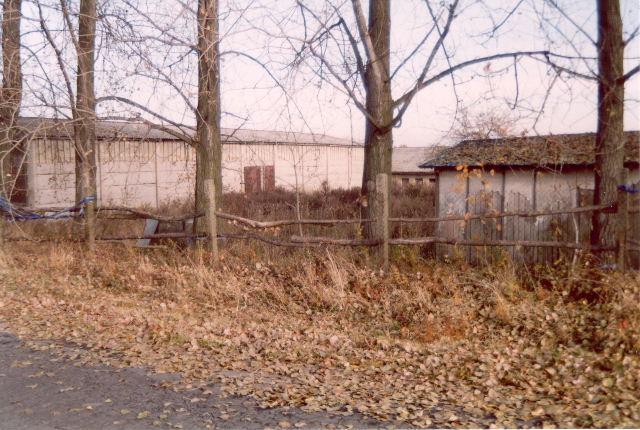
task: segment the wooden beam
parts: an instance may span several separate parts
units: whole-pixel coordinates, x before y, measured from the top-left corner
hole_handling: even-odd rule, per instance
[[[289,239],[294,243],[307,244],[317,244],[349,246],[376,246],[380,245],[380,240],[364,239],[341,239],[325,237],[311,237],[293,236]]]
[[[532,217],[578,213],[599,211],[610,212],[616,212],[616,204],[609,204],[607,205],[597,205],[546,211],[516,212],[490,212],[483,214],[477,214],[464,216],[460,215],[441,217],[415,218],[390,218],[390,222],[401,222],[405,223],[426,222],[459,221],[467,221],[473,219],[500,218],[501,217]]]
[[[494,240],[490,241],[476,240],[460,240],[453,238],[423,237],[422,238],[392,239],[389,244],[396,245],[420,245],[438,243],[462,246],[509,246],[532,247],[542,247],[580,249],[593,249],[588,245],[578,244],[571,242],[541,241],[521,240],[523,241],[511,240]],[[606,246],[597,249],[602,251],[611,250],[615,250],[617,246]]]

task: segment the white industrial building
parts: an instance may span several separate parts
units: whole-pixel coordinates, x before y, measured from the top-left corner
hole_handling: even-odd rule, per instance
[[[344,188],[359,187],[362,180],[364,152],[362,144],[350,140],[315,134],[250,130],[225,130],[223,134],[223,186],[225,192],[251,192],[268,191],[280,186],[289,190],[314,191],[325,184],[331,188]],[[97,125],[97,197],[100,204],[116,204],[157,207],[168,203],[187,200],[193,195],[195,176],[195,150],[187,144],[170,134],[141,123],[101,121]],[[33,207],[44,207],[73,205],[75,197],[75,153],[73,145],[73,126],[69,122],[38,118],[21,118],[19,125],[26,136],[21,151],[13,154],[13,173],[16,177],[16,189],[13,194],[14,201]]]

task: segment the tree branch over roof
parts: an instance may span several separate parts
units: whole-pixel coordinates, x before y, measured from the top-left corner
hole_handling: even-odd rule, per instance
[[[179,130],[185,129],[195,131],[195,127],[178,123],[130,99],[119,96],[104,96],[96,99],[96,104],[108,101],[115,101],[129,105],[141,110],[154,117],[173,126]],[[195,145],[194,139],[181,131],[160,125],[155,124],[140,117],[139,119],[147,124],[164,131],[180,139],[193,146]]]

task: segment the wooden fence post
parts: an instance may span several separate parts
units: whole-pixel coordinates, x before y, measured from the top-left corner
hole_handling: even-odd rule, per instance
[[[214,180],[212,179],[204,179],[203,184],[205,199],[204,211],[205,213],[204,217],[205,229],[207,236],[207,250],[211,253],[214,260],[218,262],[219,256],[217,233],[217,219],[215,203],[216,201],[216,192]]]
[[[375,239],[379,240],[380,244],[376,248],[376,260],[383,270],[387,271],[389,267],[389,241],[390,237],[389,220],[389,179],[387,174],[381,173],[376,176],[376,189],[377,211],[375,219],[377,236]]]
[[[617,213],[614,215],[618,218],[615,224],[617,227],[616,237],[617,243],[617,264],[618,270],[623,271],[625,270],[626,260],[627,237],[629,226],[629,198],[627,190],[619,188],[617,192]],[[627,177],[627,169],[623,169],[622,180],[622,184],[626,185]]]
[[[4,214],[0,212],[0,247],[4,248],[5,244],[5,223]]]

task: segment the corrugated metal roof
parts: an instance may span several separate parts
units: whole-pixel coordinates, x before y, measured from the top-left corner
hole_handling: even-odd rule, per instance
[[[224,143],[258,143],[281,144],[310,144],[340,146],[362,146],[362,143],[342,138],[321,134],[243,129],[235,129],[223,128],[221,132]],[[97,139],[113,139],[125,137],[129,139],[143,140],[179,140],[176,136],[145,123],[121,121],[97,121],[96,126]],[[33,133],[39,137],[47,137],[51,139],[71,139],[73,135],[73,122],[69,120],[63,120],[47,118],[26,117],[19,119],[18,124],[26,132]],[[187,127],[180,129],[171,126],[166,128],[175,130],[191,137],[195,132],[194,127]]]
[[[425,173],[431,171],[432,169],[418,167],[420,164],[429,159],[437,155],[444,147],[440,146],[434,146],[432,147],[394,147],[392,154],[392,172],[397,173],[408,173],[412,172]]]
[[[585,133],[581,134],[569,134],[519,137],[481,140],[467,140],[443,150],[436,156],[419,166],[426,168],[465,166],[564,166],[590,165],[595,163],[595,133]],[[637,164],[640,160],[640,131],[630,131],[625,133],[625,163]]]

